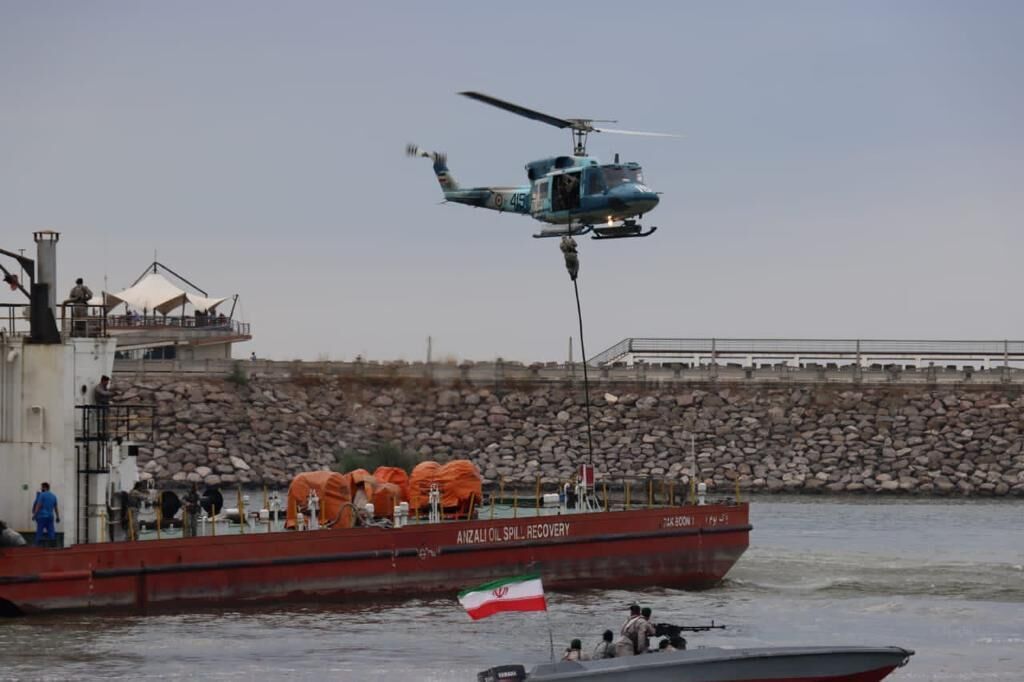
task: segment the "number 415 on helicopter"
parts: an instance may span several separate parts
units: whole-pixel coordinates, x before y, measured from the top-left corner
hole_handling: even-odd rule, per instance
[[[573,138],[573,155],[542,159],[528,163],[525,170],[530,184],[517,187],[492,186],[465,188],[458,184],[449,171],[445,153],[424,151],[412,144],[406,146],[408,156],[430,158],[446,201],[503,212],[523,214],[553,226],[542,228],[534,238],[576,236],[591,233],[594,239],[647,237],[658,228],[643,229],[640,219],[659,204],[659,194],[644,184],[641,166],[634,162],[620,163],[617,153],[613,163],[605,164],[586,154],[586,141],[589,133],[602,132],[663,137],[679,137],[675,135],[594,127],[595,123],[615,122],[590,119],[558,118],[480,93],[471,91],[459,93],[470,98],[562,129],[569,128]]]

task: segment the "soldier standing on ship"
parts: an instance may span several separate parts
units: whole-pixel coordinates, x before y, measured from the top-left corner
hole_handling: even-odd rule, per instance
[[[88,336],[87,329],[88,302],[93,296],[93,292],[84,283],[82,278],[77,278],[75,286],[71,289],[68,299],[64,302],[72,304],[72,336]]]
[[[197,485],[194,481],[191,488],[186,494],[184,498],[184,502],[185,522],[183,526],[183,537],[196,537],[198,534],[198,519],[200,508],[200,498],[197,487]]]
[[[93,389],[93,400],[96,412],[96,421],[97,437],[103,440],[108,440],[109,415],[110,405],[113,394],[110,384],[110,377],[106,375],[102,375],[100,381]]]

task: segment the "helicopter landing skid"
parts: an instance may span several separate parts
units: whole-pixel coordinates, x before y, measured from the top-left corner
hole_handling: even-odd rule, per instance
[[[603,239],[613,239],[647,237],[654,233],[658,228],[654,226],[644,232],[642,226],[634,222],[628,222],[621,225],[609,227],[592,227],[593,232],[592,239],[598,240]]]
[[[584,235],[591,231],[592,226],[588,225],[577,225],[570,228],[557,227],[543,228],[540,232],[533,235],[534,238],[557,238],[567,236],[575,237],[576,236]]]

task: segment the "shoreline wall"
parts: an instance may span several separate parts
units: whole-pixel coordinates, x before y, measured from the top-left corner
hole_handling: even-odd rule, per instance
[[[937,385],[798,383],[773,384],[742,382],[598,383],[590,388],[596,471],[611,478],[690,480],[692,434],[699,474],[718,493],[740,491],[1024,497],[1024,401],[1019,384]],[[585,412],[580,381],[542,382],[504,380],[436,382],[424,379],[372,379],[324,374],[245,375],[252,369],[243,362],[233,378],[174,374],[115,374],[116,402],[156,404],[158,420],[153,444],[143,444],[139,461],[145,476],[161,482],[286,485],[294,473],[329,466],[342,448],[366,449],[380,443],[393,443],[426,459],[469,458],[476,463],[487,480],[532,485],[537,477],[551,484],[567,479],[586,452]]]

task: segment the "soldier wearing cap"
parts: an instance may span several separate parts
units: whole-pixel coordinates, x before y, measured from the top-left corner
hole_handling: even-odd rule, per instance
[[[582,643],[580,639],[572,639],[570,646],[565,653],[562,660],[573,660],[575,661],[584,660],[582,652]]]

